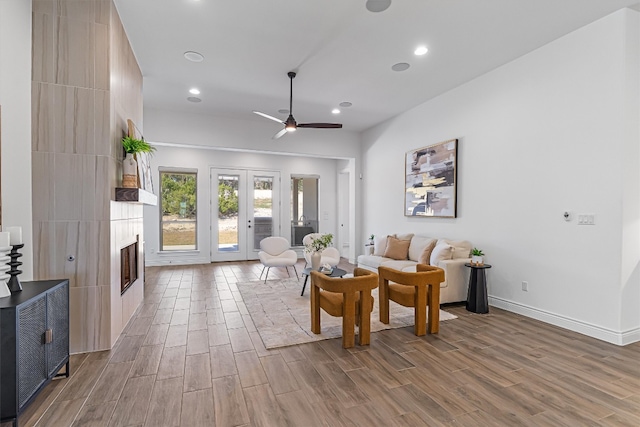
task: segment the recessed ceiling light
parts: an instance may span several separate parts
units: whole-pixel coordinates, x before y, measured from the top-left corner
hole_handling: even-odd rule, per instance
[[[398,72],[407,70],[410,66],[408,63],[404,63],[400,62],[402,63],[397,63],[395,64],[391,67],[393,71],[398,71]]]
[[[187,100],[191,102],[198,103],[202,101],[200,98],[196,97],[188,97]]]
[[[340,114],[340,110],[338,108],[334,108],[332,111],[332,114]]]
[[[416,48],[414,52],[415,55],[420,56],[425,54],[428,52],[428,48],[425,46],[420,46]]]
[[[201,62],[204,60],[204,56],[201,54],[197,52],[192,51],[188,51],[184,53],[184,57],[188,60],[194,62]]]
[[[372,12],[381,12],[386,10],[390,6],[391,2],[391,0],[367,0],[366,3],[366,9]]]
[[[340,107],[347,108],[352,106],[352,103],[350,102],[341,102],[339,105]]]
[[[189,94],[190,93],[194,95],[199,95],[201,91],[196,88],[192,88],[189,90]]]
[[[280,109],[279,108],[278,113],[283,114],[289,114],[289,110],[287,109]]]

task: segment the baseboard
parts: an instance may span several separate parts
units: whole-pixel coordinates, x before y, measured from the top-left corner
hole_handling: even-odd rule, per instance
[[[622,346],[640,341],[640,327],[631,329],[626,331],[616,331],[549,312],[515,302],[495,297],[489,296],[489,305],[512,312],[557,326],[598,339],[614,344]]]
[[[162,266],[187,265],[205,264],[209,264],[212,260],[205,258],[183,258],[185,259],[178,258],[180,259],[153,260],[145,259],[145,267]]]

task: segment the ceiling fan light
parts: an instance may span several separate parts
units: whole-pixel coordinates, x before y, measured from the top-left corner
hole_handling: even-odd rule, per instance
[[[292,132],[296,131],[296,127],[295,124],[287,124],[285,127],[286,131],[288,132]]]

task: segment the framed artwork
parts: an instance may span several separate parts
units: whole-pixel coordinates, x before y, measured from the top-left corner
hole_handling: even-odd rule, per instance
[[[419,216],[455,218],[457,213],[456,208],[457,150],[457,138],[407,152],[405,162],[405,216]]]
[[[139,187],[149,192],[153,193],[153,186],[151,174],[150,159],[149,153],[138,153],[136,154],[138,169],[138,173]]]

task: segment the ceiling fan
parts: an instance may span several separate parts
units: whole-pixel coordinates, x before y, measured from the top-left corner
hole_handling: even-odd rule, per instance
[[[292,114],[292,102],[293,80],[296,76],[295,72],[291,71],[287,74],[290,79],[290,102],[289,115],[285,122],[277,118],[258,111],[253,111],[254,113],[271,120],[275,121],[284,125],[284,128],[273,136],[272,139],[278,139],[286,133],[295,131],[298,128],[310,128],[333,129],[342,128],[342,124],[336,123],[297,123]]]

